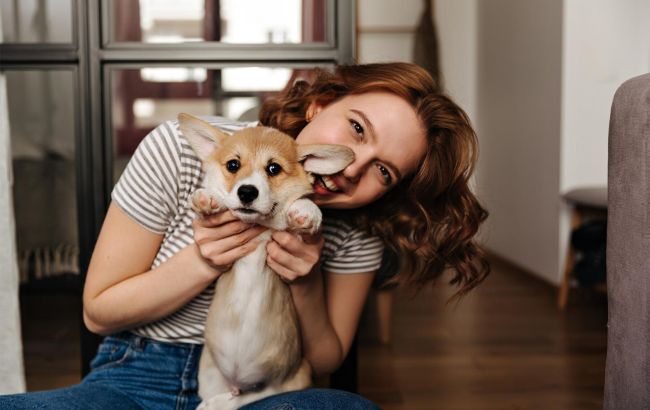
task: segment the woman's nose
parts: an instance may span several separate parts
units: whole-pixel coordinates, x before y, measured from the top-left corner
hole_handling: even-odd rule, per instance
[[[365,170],[371,162],[371,156],[364,152],[355,151],[355,160],[344,169],[343,174],[347,179],[353,183],[359,182],[358,181]]]

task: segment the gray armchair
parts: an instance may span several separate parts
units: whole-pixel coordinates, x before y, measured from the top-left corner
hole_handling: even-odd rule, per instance
[[[608,409],[650,409],[650,73],[629,80],[619,87],[614,98],[611,112],[609,136],[607,272],[608,304],[608,345],[606,369],[604,407]]]

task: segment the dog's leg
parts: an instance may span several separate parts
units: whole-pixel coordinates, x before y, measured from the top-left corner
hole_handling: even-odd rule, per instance
[[[209,351],[205,346],[200,359],[198,377],[199,387],[199,395],[203,400],[202,405],[209,399],[213,397],[222,395],[227,398],[230,398],[231,394],[227,382],[216,365]]]
[[[193,193],[191,197],[191,206],[194,211],[199,214],[204,215],[208,215],[222,210],[219,203],[218,198],[218,194],[210,189],[200,188]]]
[[[308,199],[303,198],[297,200],[291,204],[287,212],[287,223],[290,230],[298,231],[313,234],[317,232],[320,228],[322,220],[322,213],[315,203]]]
[[[305,389],[311,385],[311,367],[307,361],[303,359],[301,365],[293,375],[280,384],[270,385],[259,391],[255,392],[246,392],[236,396],[229,394],[225,395],[223,394],[213,397],[205,403],[205,406],[200,408],[202,410],[233,410],[262,399],[277,394]]]

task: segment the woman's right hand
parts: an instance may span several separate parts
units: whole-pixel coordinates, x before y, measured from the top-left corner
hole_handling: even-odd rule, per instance
[[[237,260],[251,252],[257,247],[258,243],[254,238],[267,229],[261,226],[245,223],[236,218],[230,210],[197,217],[193,223],[194,239],[201,255],[205,261],[217,270],[219,274],[227,272]]]

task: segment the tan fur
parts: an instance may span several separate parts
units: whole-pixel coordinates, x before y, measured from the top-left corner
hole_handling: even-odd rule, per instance
[[[230,191],[236,181],[251,174],[255,170],[263,170],[270,162],[276,162],[281,166],[284,172],[269,181],[275,190],[279,191],[280,187],[290,185],[302,189],[294,191],[298,198],[312,192],[312,188],[307,179],[306,173],[297,160],[298,156],[294,140],[282,132],[266,128],[260,136],[260,129],[254,128],[247,128],[238,132],[236,137],[231,137],[225,140],[221,149],[214,153],[211,160],[223,166],[231,159],[238,159],[242,164],[241,170],[235,175],[228,172],[224,172],[226,179],[226,188]],[[274,144],[268,144],[271,139]]]

